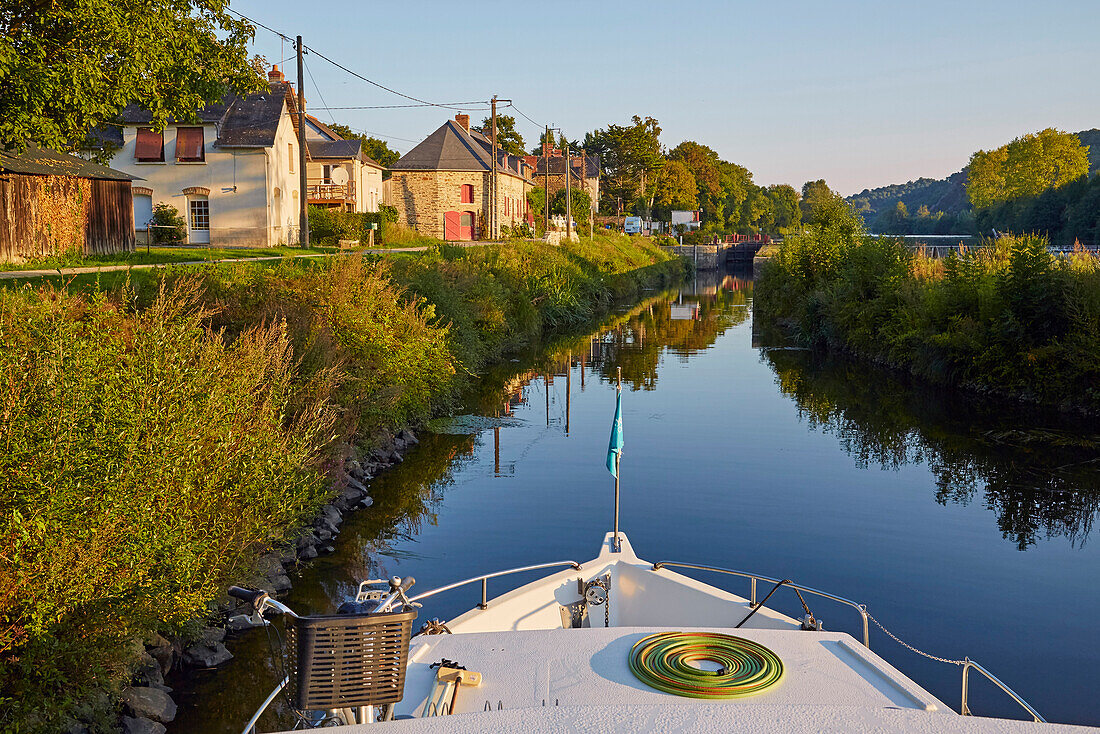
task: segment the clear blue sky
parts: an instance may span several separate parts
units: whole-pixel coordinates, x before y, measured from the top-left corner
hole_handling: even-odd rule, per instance
[[[710,146],[724,158],[750,168],[759,184],[792,183],[823,177],[843,194],[924,176],[941,177],[960,169],[974,150],[998,146],[1019,135],[1051,126],[1071,132],[1100,126],[1100,95],[1096,77],[1100,64],[1100,3],[1095,0],[905,2],[710,1],[656,2],[425,2],[371,3],[336,0],[314,4],[276,0],[235,0],[231,7],[289,35],[303,34],[306,44],[377,82],[435,103],[507,97],[535,121],[559,126],[573,139],[610,122],[627,123],[633,114],[658,118],[667,148],[689,138]],[[386,137],[403,153],[455,112],[426,109],[316,111],[317,115]],[[398,104],[405,101],[358,80],[315,57],[306,57],[320,94],[307,76],[307,106],[341,106]],[[273,61],[293,55],[291,46],[260,28],[254,50]],[[541,129],[517,116],[529,145]],[[284,68],[293,79],[293,60]]]

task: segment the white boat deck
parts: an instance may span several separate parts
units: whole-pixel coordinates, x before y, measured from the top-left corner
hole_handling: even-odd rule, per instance
[[[368,734],[374,730],[416,732],[570,732],[579,731],[664,732],[917,732],[1002,733],[1096,731],[1090,728],[976,717],[962,717],[844,633],[786,631],[761,629],[735,631],[741,636],[766,645],[779,655],[786,669],[781,683],[761,694],[741,699],[708,702],[653,690],[632,676],[626,660],[633,643],[656,630],[641,628],[598,628],[544,631],[439,635],[414,643],[407,675],[405,697],[396,712],[418,718],[341,728],[347,734]],[[461,687],[455,697],[455,715],[419,718],[434,681],[436,671],[428,666],[445,657],[484,675],[480,687]],[[734,632],[726,628],[686,628],[690,631]]]
[[[365,734],[378,729],[417,732],[546,731],[682,731],[797,732],[842,731],[911,732],[1045,732],[1097,731],[1091,728],[960,716],[847,633],[800,630],[797,621],[764,606],[740,629],[731,628],[752,608],[747,599],[639,559],[624,537],[621,552],[612,552],[609,533],[598,556],[580,567],[552,574],[488,601],[485,609],[475,608],[448,622],[453,634],[418,636],[411,643],[403,700],[396,705],[396,721],[340,727],[342,734]],[[711,632],[741,636],[770,648],[783,661],[784,677],[778,684],[753,697],[714,701],[682,697],[654,690],[637,679],[627,666],[632,645],[649,634],[666,631]],[[445,658],[482,675],[480,687],[459,687],[452,716],[423,716],[437,676],[431,665]],[[577,584],[596,578],[609,581],[609,608],[591,607],[584,627],[563,629],[562,606],[573,604],[583,595]]]
[[[404,701],[396,707],[398,714],[421,715],[436,674],[428,665],[446,658],[483,674],[482,686],[460,688],[456,698],[455,714],[483,712],[487,702],[493,710],[555,706],[601,706],[612,702],[622,705],[699,705],[699,699],[681,697],[655,690],[638,680],[628,668],[628,655],[635,642],[659,629],[614,627],[505,633],[482,633],[433,636],[414,644],[407,673]],[[786,675],[777,686],[753,697],[720,702],[726,706],[746,709],[760,705],[840,705],[858,707],[895,707],[953,714],[947,707],[844,633],[794,632],[758,629],[733,631],[728,628],[690,628],[683,630],[734,633],[769,647],[782,659]]]

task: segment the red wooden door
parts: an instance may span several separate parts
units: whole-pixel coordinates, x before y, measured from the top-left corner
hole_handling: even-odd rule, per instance
[[[473,240],[474,234],[475,213],[470,211],[459,213],[458,239],[465,240]]]
[[[460,219],[461,213],[456,211],[449,211],[444,214],[444,240],[457,240],[462,239],[460,232]]]

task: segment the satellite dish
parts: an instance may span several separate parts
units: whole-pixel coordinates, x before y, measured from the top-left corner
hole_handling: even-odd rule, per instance
[[[347,171],[342,167],[334,167],[330,173],[330,178],[333,183],[337,185],[345,185],[349,179]]]

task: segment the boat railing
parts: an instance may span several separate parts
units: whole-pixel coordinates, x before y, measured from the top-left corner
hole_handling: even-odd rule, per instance
[[[968,705],[968,695],[969,671],[973,669],[978,671],[1013,699],[1031,715],[1036,723],[1046,723],[1045,719],[1029,704],[1018,694],[993,674],[978,663],[965,657],[962,674],[962,692],[960,713],[965,716],[972,715]]]
[[[716,572],[750,579],[750,606],[757,606],[757,580],[778,585],[782,580],[762,575],[737,570],[711,566],[672,561],[660,561],[653,564],[653,571],[666,567],[684,568]],[[850,606],[860,614],[862,621],[863,644],[870,649],[868,617],[866,606],[845,598],[807,586],[788,581],[783,585],[811,594],[825,598]]]
[[[669,567],[683,568],[715,572],[750,579],[750,603],[754,608],[757,603],[757,581],[775,584],[783,583],[800,591],[826,598],[852,607],[860,614],[862,622],[863,644],[870,650],[869,629],[869,616],[866,605],[826,592],[789,581],[785,581],[758,574],[711,566],[671,561],[660,561],[653,564],[653,570]],[[962,666],[962,687],[960,713],[965,716],[972,715],[968,705],[969,683],[969,673],[971,669],[976,670],[1007,694],[1029,714],[1036,722],[1045,723],[1046,721],[1025,699],[980,664],[968,658],[961,660],[950,660],[930,655],[912,647],[883,628],[884,632],[912,651],[936,661]]]
[[[481,581],[481,600],[478,606],[481,610],[487,608],[487,583],[488,579],[524,572],[556,567],[561,566],[568,566],[575,570],[581,570],[581,563],[569,560],[565,560],[513,568],[494,572],[473,577],[427,591],[409,598],[408,602],[417,602],[444,592]],[[360,592],[364,591],[361,586]]]

